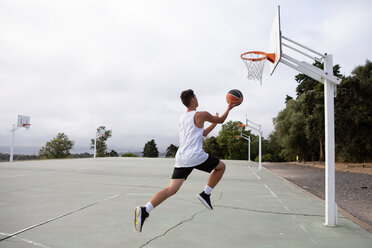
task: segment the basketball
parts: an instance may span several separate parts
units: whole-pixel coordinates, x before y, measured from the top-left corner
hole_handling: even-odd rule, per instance
[[[231,90],[227,93],[226,98],[227,103],[232,103],[236,106],[240,105],[243,101],[243,95],[240,90],[234,89],[232,90]]]

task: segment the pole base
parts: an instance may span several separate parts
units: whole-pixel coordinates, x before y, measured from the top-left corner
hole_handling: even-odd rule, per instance
[[[334,224],[330,224],[324,223],[322,224],[327,227],[332,227],[333,228],[338,227]]]

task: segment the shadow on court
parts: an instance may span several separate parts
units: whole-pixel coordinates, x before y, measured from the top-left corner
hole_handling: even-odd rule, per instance
[[[168,185],[173,169],[174,159],[118,158],[101,158],[97,159],[54,160],[0,163],[0,247],[135,247],[297,247],[372,247],[372,235],[340,214],[337,228],[324,227],[324,203],[309,195],[265,169],[258,171],[257,164],[244,161],[225,161],[227,168],[225,175],[212,193],[213,211],[207,210],[195,196],[204,189],[208,174],[194,170],[177,194],[167,200],[157,208],[153,210],[144,225],[142,233],[136,233],[133,223],[135,205],[145,205],[153,194]]]

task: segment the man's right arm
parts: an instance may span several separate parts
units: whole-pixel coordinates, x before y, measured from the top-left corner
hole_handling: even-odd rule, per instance
[[[221,124],[222,123],[225,121],[229,113],[229,112],[234,106],[233,104],[229,104],[227,108],[224,113],[220,116],[214,116],[207,112],[203,115],[204,119],[203,121],[207,121],[211,123]]]

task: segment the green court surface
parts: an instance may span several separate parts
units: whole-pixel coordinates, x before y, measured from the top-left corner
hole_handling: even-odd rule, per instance
[[[372,235],[340,214],[338,218],[338,227],[332,228],[323,226],[324,218],[324,203],[264,169],[258,171],[257,164],[244,161],[225,161],[227,170],[219,185],[212,192],[213,211],[206,209],[195,196],[204,189],[208,174],[194,170],[177,194],[152,211],[150,217],[146,220],[142,233],[135,232],[133,223],[135,206],[146,204],[153,194],[168,185],[174,164],[174,159],[118,158],[101,158],[97,159],[55,160],[0,163],[0,240],[0,247],[64,247],[68,248],[79,247],[128,247],[132,248],[145,247],[284,247],[372,247]]]

